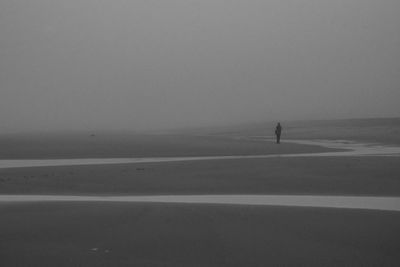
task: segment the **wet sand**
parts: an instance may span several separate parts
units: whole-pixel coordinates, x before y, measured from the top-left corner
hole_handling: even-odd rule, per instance
[[[0,266],[397,266],[400,261],[398,250],[400,243],[399,232],[400,212],[388,212],[332,209],[246,206],[191,205],[187,204],[91,203],[45,203],[15,204],[8,205],[0,204],[1,219]]]
[[[43,203],[0,203],[0,236],[0,265],[10,266],[203,266],[397,266],[400,262],[398,251],[400,244],[400,212],[350,209],[275,207],[169,203],[147,203],[65,202],[57,203],[47,202]],[[129,164],[2,169],[0,191],[4,194],[89,194],[93,196],[102,195],[194,194],[298,194],[384,196],[400,196],[400,169],[397,157],[321,157],[317,158],[281,158]]]
[[[321,157],[319,158],[285,158],[200,161],[128,164],[76,166],[42,167],[5,169],[0,169],[0,194],[40,194],[131,195],[190,194],[293,194],[328,195],[400,196],[400,170],[399,159],[394,157]]]
[[[264,206],[247,205],[243,206],[210,204],[158,203],[131,203],[83,202],[7,203],[1,202],[0,207],[0,266],[275,266],[398,266],[400,262],[398,254],[400,230],[400,212],[370,210]],[[400,196],[400,168],[397,157],[377,156],[350,156],[249,158],[124,164],[11,168],[0,169],[0,194],[45,194],[106,196],[111,195],[125,196],[130,195],[247,194],[370,196]],[[148,150],[144,148],[136,154],[132,153],[139,143],[131,143],[129,149],[124,150],[123,142],[117,142],[118,149],[107,154],[107,146],[90,145],[80,150],[79,145],[69,147],[66,143],[60,155],[56,141],[48,151],[41,150],[37,143],[29,148],[20,147],[12,158],[2,155],[3,159],[22,159],[38,150],[35,159],[84,157],[94,155],[112,157],[128,156],[153,157],[287,154],[329,152],[341,151],[311,145],[286,143],[279,146],[268,142],[260,149],[260,140],[230,140],[216,146],[216,138],[211,142],[200,138],[195,145],[190,137],[179,146],[167,142],[161,147]],[[203,148],[196,154],[196,148]]]

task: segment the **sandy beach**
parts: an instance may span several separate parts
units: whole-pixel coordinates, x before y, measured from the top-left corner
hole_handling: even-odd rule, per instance
[[[396,211],[305,207],[180,203],[111,203],[102,201],[20,202],[4,202],[0,203],[0,265],[6,266],[272,266],[397,266],[400,262],[398,254],[400,229],[400,213]],[[4,198],[8,195],[103,196],[228,195],[295,195],[381,197],[400,197],[400,169],[397,156],[366,155],[285,157],[286,154],[341,153],[350,150],[323,147],[307,143],[285,142],[278,146],[266,139],[253,138],[255,133],[246,138],[224,136],[189,136],[183,139],[176,136],[161,136],[151,144],[151,137],[141,137],[135,141],[123,139],[113,146],[105,141],[108,137],[100,137],[91,144],[85,141],[88,137],[81,137],[86,146],[66,145],[72,140],[59,142],[67,150],[59,150],[56,139],[48,141],[48,146],[32,157],[39,145],[24,146],[18,141],[17,151],[7,150],[9,143],[3,147],[2,159],[71,159],[97,155],[99,159],[106,157],[200,157],[239,156],[236,158],[84,165],[11,168],[0,168],[0,193]],[[264,158],[241,158],[241,155],[271,155]]]

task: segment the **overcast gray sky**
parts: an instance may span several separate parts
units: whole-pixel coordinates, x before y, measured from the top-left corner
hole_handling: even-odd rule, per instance
[[[1,0],[0,5],[0,131],[13,131],[71,129],[116,129],[129,128],[138,130],[263,120],[310,119],[365,117],[400,116],[400,0],[154,0]]]

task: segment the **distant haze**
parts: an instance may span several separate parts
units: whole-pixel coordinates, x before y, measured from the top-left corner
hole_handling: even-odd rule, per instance
[[[1,0],[0,5],[0,132],[64,130],[121,129],[138,130],[224,124],[248,121],[400,116],[400,0],[390,0],[164,0]]]

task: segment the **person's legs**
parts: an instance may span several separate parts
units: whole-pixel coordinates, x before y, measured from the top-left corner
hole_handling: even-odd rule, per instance
[[[278,143],[279,145],[280,141],[280,134],[276,134],[276,143]]]

